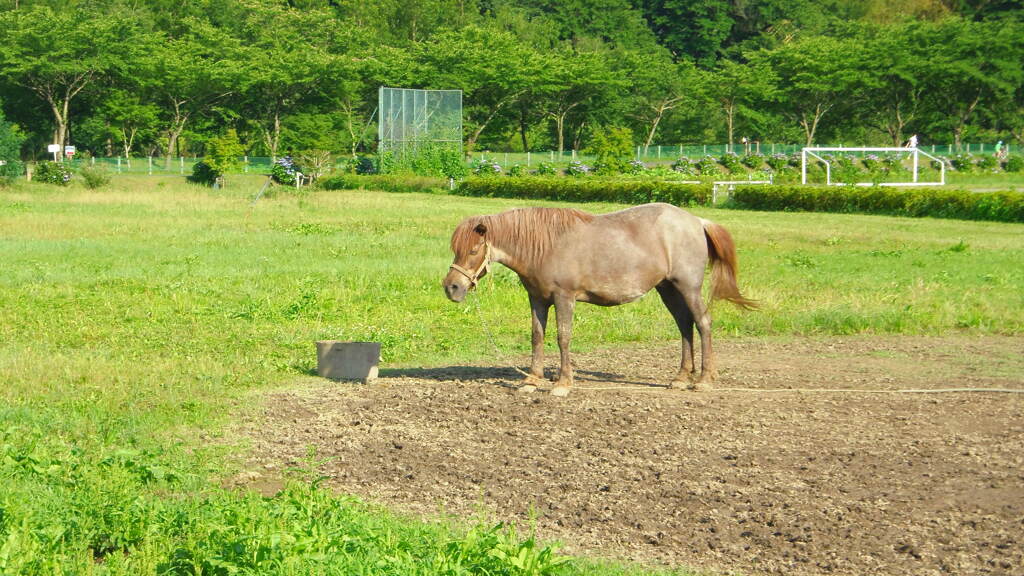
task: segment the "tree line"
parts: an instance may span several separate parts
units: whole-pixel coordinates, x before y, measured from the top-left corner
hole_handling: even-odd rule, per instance
[[[374,149],[378,86],[463,89],[464,142],[467,150],[518,151],[584,149],[595,129],[604,126],[629,128],[637,145],[733,142],[745,138],[774,142],[898,145],[913,133],[924,143],[959,144],[970,141],[1024,140],[1024,8],[1019,0],[390,0],[273,1],[269,0],[58,2],[7,1],[0,4],[0,110],[24,135],[23,157],[44,156],[47,143],[72,144],[96,156],[155,156],[202,155],[205,143],[233,128],[251,156],[276,156],[312,149],[350,155]]]

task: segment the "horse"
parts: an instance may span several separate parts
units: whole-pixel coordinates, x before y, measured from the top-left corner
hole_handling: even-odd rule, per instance
[[[756,302],[742,296],[737,285],[738,264],[734,242],[726,228],[669,204],[654,202],[599,216],[572,208],[531,207],[466,218],[454,230],[450,244],[455,257],[442,284],[448,299],[459,304],[488,272],[491,263],[499,263],[516,272],[529,297],[532,319],[532,357],[530,370],[520,390],[533,391],[544,381],[543,346],[549,310],[554,305],[557,321],[557,338],[560,354],[560,367],[551,393],[556,396],[567,396],[574,381],[569,351],[575,303],[585,302],[601,306],[613,306],[635,301],[654,288],[671,314],[681,334],[682,355],[679,371],[668,387],[687,382],[691,390],[707,390],[717,374],[712,347],[711,318],[701,292],[708,261],[712,265],[711,298],[727,300],[745,309],[757,308]],[[701,371],[696,383],[694,360],[694,324],[701,338]]]

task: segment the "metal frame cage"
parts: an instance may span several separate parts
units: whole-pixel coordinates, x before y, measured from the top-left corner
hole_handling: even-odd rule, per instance
[[[398,157],[432,144],[455,149],[461,154],[463,143],[462,108],[462,90],[431,90],[383,87],[379,88],[379,121],[378,125],[379,153],[389,152]]]

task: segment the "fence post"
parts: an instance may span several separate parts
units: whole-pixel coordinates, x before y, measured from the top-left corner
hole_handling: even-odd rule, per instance
[[[152,175],[152,156],[149,156],[148,159],[148,174],[151,175]]]
[[[95,158],[94,156],[90,158],[90,162],[91,166],[95,166]]]
[[[550,152],[549,150],[550,156],[551,163],[552,162],[554,162],[554,154],[552,149]]]
[[[571,154],[571,158],[574,162],[576,159],[576,151],[577,150],[573,149]]]
[[[531,165],[531,155],[530,151],[527,151],[527,166],[530,167]]]
[[[243,173],[248,173],[248,167],[249,163],[247,154],[243,158]]]
[[[506,153],[508,152],[504,153],[504,165],[506,168],[507,169],[509,164],[508,153]]]
[[[180,174],[184,175],[184,161],[183,156],[179,156]]]
[[[117,158],[117,173],[121,174],[121,158],[119,155]]]
[[[707,146],[705,143],[703,146],[703,155],[706,155],[707,153]]]
[[[640,152],[641,148],[642,147],[638,145],[636,148],[636,157],[635,157],[637,161],[640,161],[641,157]]]
[[[657,152],[657,158],[660,159],[661,157],[661,147],[659,144],[656,148]]]
[[[966,153],[969,154],[970,154],[970,145],[968,142],[966,145]]]

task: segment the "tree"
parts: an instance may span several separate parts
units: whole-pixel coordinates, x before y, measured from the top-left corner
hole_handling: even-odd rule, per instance
[[[620,56],[617,61],[622,73],[629,79],[632,115],[640,121],[645,135],[643,147],[648,148],[653,142],[659,126],[664,117],[677,107],[686,105],[695,106],[702,96],[704,86],[700,73],[691,62],[685,60],[677,64],[672,62],[667,52],[652,52],[645,51],[627,53]]]
[[[625,81],[612,72],[606,55],[601,53],[579,53],[565,52],[552,57],[551,65],[544,67],[543,72],[538,78],[538,84],[543,87],[543,108],[547,116],[553,119],[559,155],[563,153],[565,146],[566,124],[569,114],[582,105],[587,104],[593,105],[598,104],[613,90],[625,87]]]
[[[730,35],[734,22],[730,12],[730,0],[643,0],[641,3],[644,16],[660,43],[671,51],[676,58],[691,57],[699,64],[705,67],[711,67],[717,59],[726,40]]]
[[[463,110],[465,121],[467,153],[471,152],[482,133],[498,114],[507,111],[516,100],[526,92],[533,78],[540,74],[539,60],[535,53],[517,42],[512,33],[470,26],[460,31],[440,34],[429,42],[420,44],[415,52],[424,84],[428,87],[440,89],[463,89]]]
[[[760,118],[763,113],[758,109],[758,104],[767,104],[776,94],[776,79],[771,68],[767,66],[761,61],[755,61],[748,64],[739,63],[729,60],[722,60],[710,75],[707,84],[708,96],[718,103],[725,119],[727,140],[730,152],[733,148],[737,119],[742,118],[750,121]]]
[[[57,12],[46,6],[37,5],[30,8],[0,13],[0,70],[14,84],[29,89],[45,102],[53,117],[53,143],[62,146],[67,143],[73,102],[85,89],[124,70],[139,44],[139,34],[132,21],[114,14],[91,13],[77,8]]]
[[[751,62],[755,67],[764,66],[769,68],[778,82],[777,92],[781,97],[778,101],[780,113],[798,124],[804,133],[806,146],[812,144],[824,118],[839,105],[851,106],[860,98],[863,81],[858,52],[859,46],[853,41],[827,37],[816,36],[799,41],[783,44],[773,50],[760,52],[752,56]]]
[[[242,92],[247,78],[252,77],[247,69],[248,62],[238,40],[223,30],[203,21],[189,19],[181,23],[185,31],[181,35],[167,38],[153,49],[144,70],[140,70],[158,102],[162,105],[166,119],[166,165],[168,169],[177,150],[177,143],[189,122],[197,116],[207,113],[216,105],[232,94]]]
[[[20,151],[24,138],[16,126],[7,121],[0,109],[0,182],[20,176],[22,171],[22,165],[20,159]]]
[[[327,51],[329,46],[329,15],[320,11],[303,11],[277,6],[261,6],[250,11],[242,25],[242,33],[248,64],[247,108],[252,112],[248,116],[260,131],[270,156],[276,160],[281,139],[281,117],[296,112],[323,82],[332,63]]]

